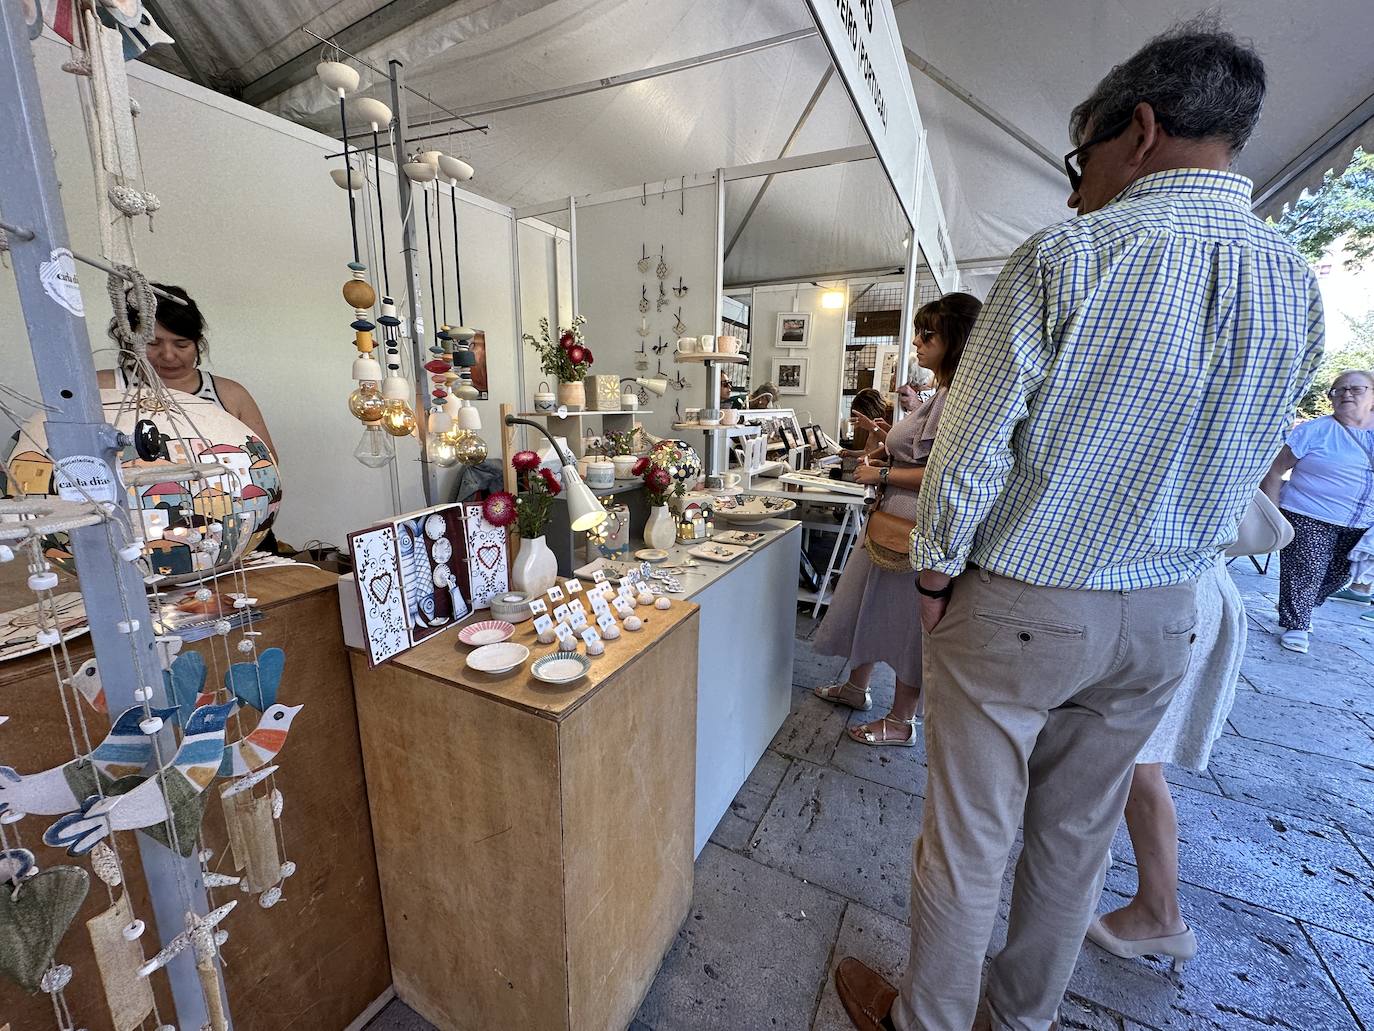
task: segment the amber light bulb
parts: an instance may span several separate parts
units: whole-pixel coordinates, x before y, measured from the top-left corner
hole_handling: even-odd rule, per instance
[[[363,381],[348,397],[348,406],[351,414],[365,423],[375,423],[381,420],[384,414],[385,402],[380,393],[380,387],[377,382]]]
[[[409,436],[414,433],[417,424],[415,418],[408,405],[403,401],[394,399],[386,400],[381,422],[383,427],[388,434],[397,437]]]
[[[454,443],[448,439],[447,434],[432,434],[428,442],[428,454],[431,461],[436,465],[442,468],[447,468],[457,464],[458,456]]]

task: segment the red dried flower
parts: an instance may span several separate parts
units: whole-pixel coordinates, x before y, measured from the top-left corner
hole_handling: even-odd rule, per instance
[[[661,467],[655,467],[648,470],[644,475],[645,484],[654,492],[663,492],[671,485],[672,479],[669,473]]]
[[[567,356],[569,361],[575,366],[584,363],[587,359],[587,353],[585,348],[579,345],[575,345],[567,349]]]
[[[591,365],[594,361],[593,354],[590,348],[583,347],[586,364]]]
[[[562,486],[559,480],[549,468],[541,468],[539,472],[550,494],[555,496],[561,492]]]
[[[516,452],[512,459],[512,465],[518,472],[528,472],[540,467],[541,459],[537,453],[527,450]]]
[[[569,349],[575,344],[576,340],[574,334],[570,331],[564,331],[559,340],[559,345],[565,350]]]
[[[515,498],[509,492],[501,491],[493,493],[487,497],[483,503],[483,514],[486,521],[497,527],[505,527],[515,520],[516,514]]]
[[[650,458],[646,455],[639,458],[632,469],[632,475],[637,477],[643,475],[648,469],[650,465]]]

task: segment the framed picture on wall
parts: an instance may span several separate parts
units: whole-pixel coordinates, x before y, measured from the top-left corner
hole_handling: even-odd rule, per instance
[[[772,361],[772,382],[778,386],[781,395],[805,395],[808,391],[808,359],[788,357],[779,358],[775,357]]]
[[[896,345],[884,344],[876,347],[875,370],[873,386],[883,393],[890,393],[896,390],[897,386],[896,378],[899,350]]]
[[[812,316],[811,312],[783,312],[776,315],[776,335],[775,346],[782,348],[802,348],[809,347],[809,335]]]

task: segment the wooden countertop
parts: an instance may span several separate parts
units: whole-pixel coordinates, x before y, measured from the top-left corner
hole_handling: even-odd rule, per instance
[[[530,658],[517,671],[497,676],[476,673],[465,666],[466,657],[473,649],[459,642],[457,629],[447,631],[398,656],[390,664],[450,685],[560,722],[599,690],[600,686],[632,663],[657,641],[697,614],[698,605],[674,599],[670,610],[641,606],[635,612],[645,622],[642,631],[623,631],[619,640],[607,641],[604,655],[591,658],[591,668],[587,676],[571,685],[549,685],[534,678],[529,669],[535,659],[558,650],[558,645],[539,645],[532,620],[519,624],[511,640],[530,649]],[[487,612],[480,612],[466,623],[491,618]]]

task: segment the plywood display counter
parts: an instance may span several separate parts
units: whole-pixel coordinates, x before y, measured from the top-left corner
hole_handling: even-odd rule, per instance
[[[282,753],[277,783],[285,799],[282,827],[288,855],[299,869],[283,886],[283,900],[266,911],[247,895],[222,926],[231,934],[223,948],[224,974],[235,1031],[284,1031],[289,1028],[343,1029],[385,992],[391,980],[350,674],[338,617],[337,577],[306,566],[291,566],[248,573],[248,588],[267,617],[258,624],[260,647],[281,646],[287,655],[280,700],[304,705]],[[44,652],[0,663],[0,712],[12,718],[0,730],[0,762],[26,774],[47,769],[71,759],[71,746],[49,658]],[[72,965],[75,974],[65,993],[77,1026],[106,1031],[110,1022],[84,922],[110,905],[104,886],[93,876],[90,895],[57,951],[57,962]],[[10,981],[0,982],[0,1019],[22,1029],[54,1027],[52,1005],[47,994],[28,995]],[[150,925],[143,942],[149,957],[158,949],[152,911],[131,834],[117,836],[135,911]],[[34,815],[7,829],[13,842],[16,829],[42,869],[66,862],[89,868],[89,864],[41,844],[41,833],[52,819]],[[204,843],[218,853],[227,846],[219,805],[210,805],[203,825]],[[165,978],[153,975],[163,1020],[177,1024]],[[75,663],[91,656],[88,636],[69,643]],[[107,718],[86,710],[93,733]],[[204,653],[210,664],[210,641],[185,646]],[[28,604],[20,590],[5,592],[6,600]],[[219,889],[220,903],[239,893]],[[160,929],[164,941],[182,928]]]
[[[670,610],[640,609],[646,628],[609,643],[584,680],[558,688],[534,680],[526,666],[500,678],[469,672],[456,632],[442,634],[372,671],[361,652],[351,654],[395,987],[398,997],[444,1031],[619,1029],[629,1024],[688,911],[692,892],[698,607],[676,600]],[[530,648],[532,659],[554,649],[537,644],[528,621],[512,639]]]

